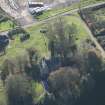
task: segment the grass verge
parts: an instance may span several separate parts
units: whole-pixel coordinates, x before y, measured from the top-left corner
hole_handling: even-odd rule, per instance
[[[43,12],[43,14],[35,17],[36,18],[40,21],[48,18],[53,17],[60,14],[67,12],[68,12],[74,9],[78,9],[80,6],[82,8],[83,7],[97,3],[100,3],[105,1],[103,0],[86,0],[88,1],[84,0],[81,0],[81,2],[72,4],[73,5],[66,7],[64,7],[60,8],[62,7],[54,9]]]

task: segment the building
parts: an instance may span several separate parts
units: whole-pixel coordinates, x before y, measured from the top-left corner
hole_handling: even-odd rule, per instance
[[[28,1],[28,5],[29,11],[32,15],[36,14],[36,15],[43,12],[44,11],[48,10],[49,9],[47,5],[46,7],[43,2],[34,2]]]
[[[42,2],[32,2],[30,1],[28,2],[29,8],[35,8],[40,7],[44,7],[44,3]]]

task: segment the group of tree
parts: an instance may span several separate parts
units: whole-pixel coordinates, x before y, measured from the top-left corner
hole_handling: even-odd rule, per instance
[[[15,27],[15,24],[13,27],[13,29],[12,29],[7,33],[8,37],[12,40],[14,40],[17,35],[20,37],[20,41],[23,42],[26,40],[28,40],[30,38],[30,34],[26,32],[23,28],[19,27]]]
[[[102,58],[99,51],[98,50],[94,48],[91,50],[83,49],[87,51],[83,52],[85,53],[81,52],[81,54],[77,53],[78,51],[76,48],[76,43],[75,45],[77,30],[75,24],[69,25],[61,18],[53,22],[48,24],[47,28],[48,28],[47,36],[49,40],[49,49],[51,52],[51,57],[61,56],[60,57],[62,62],[65,63],[65,62],[69,64],[68,66],[66,65],[51,73],[50,74],[48,78],[49,91],[53,97],[47,97],[47,102],[45,99],[45,105],[49,105],[49,102],[51,105],[51,102],[55,104],[56,105],[78,105],[76,104],[85,105],[83,104],[89,105],[93,103],[93,105],[98,105],[99,101],[101,104],[104,100],[103,94],[105,93],[105,90],[103,89],[104,85],[99,82],[105,81],[104,74],[105,74],[104,67],[105,66]],[[71,68],[69,60],[73,59],[73,65],[76,65],[72,67]],[[102,86],[98,86],[98,84],[102,84],[100,85]],[[101,94],[99,95],[99,92],[101,92]],[[99,96],[102,98],[100,100]],[[97,100],[97,102],[94,101]],[[84,102],[86,101],[87,103]]]
[[[21,75],[11,75],[13,76],[9,76],[6,82],[6,89],[8,100],[8,105],[33,105],[33,91],[31,87],[31,83],[28,79],[27,76]]]
[[[7,97],[7,101],[8,105],[34,105],[35,100],[34,102],[33,100],[35,99],[33,99],[35,95],[34,91],[32,87],[32,82],[30,81],[34,80],[40,82],[39,80],[40,78],[40,71],[38,63],[38,56],[37,52],[35,48],[32,47],[25,50],[27,51],[25,52],[24,55],[16,57],[16,59],[9,58],[5,60],[2,66],[1,70],[2,70],[1,74],[1,78],[3,82],[4,86],[6,89]]]
[[[46,81],[47,81],[48,89],[44,99],[42,100],[44,101],[37,104],[42,105],[75,105],[79,104],[82,105],[86,104],[87,105],[99,105],[99,101],[102,105],[105,105],[101,103],[104,102],[104,98],[105,94],[104,85],[105,77],[105,71],[104,69],[105,65],[99,51],[98,52],[95,48],[91,50],[86,50],[85,52],[77,53],[78,52],[79,52],[76,45],[76,39],[77,32],[78,32],[76,27],[75,24],[70,24],[72,25],[67,24],[67,22],[61,18],[60,18],[55,21],[50,23],[46,27],[48,31],[47,31],[46,35],[49,40],[49,50],[51,53],[51,59],[56,57],[60,57],[62,65],[56,70],[51,72],[48,77]],[[34,105],[33,100],[33,94],[35,94],[32,89],[30,80],[32,79],[36,81],[40,81],[41,77],[40,72],[39,62],[40,62],[39,58],[40,58],[36,49],[32,47],[27,49],[25,53],[21,56],[18,56],[15,60],[11,59],[7,59],[3,64],[1,75],[1,79],[2,79],[6,88],[7,97],[8,101],[8,105]],[[71,64],[70,60],[74,61],[72,62],[74,66],[70,66]],[[96,101],[98,102],[95,104],[95,100]],[[86,103],[84,101],[85,99]]]
[[[98,51],[94,50],[90,50],[92,51],[89,51],[80,57],[79,61],[81,62],[80,64],[80,68],[74,67],[66,67],[60,68],[60,69],[56,71],[51,73],[49,76],[48,80],[49,86],[49,92],[53,94],[55,98],[55,101],[57,105],[75,105],[79,104],[80,105],[85,105],[83,104],[89,105],[93,103],[93,105],[98,105],[99,103],[99,102],[103,104],[104,99],[103,98],[105,91],[103,87],[105,87],[104,83],[101,81],[105,81],[105,77],[104,64],[102,59]],[[75,64],[77,62],[76,60]],[[98,93],[101,92],[101,94]],[[101,99],[99,97],[100,95]],[[84,102],[86,101],[87,103]],[[97,99],[97,103],[96,101]]]
[[[74,68],[69,66],[67,67],[62,67],[55,71],[50,74],[48,80],[49,90],[48,90],[51,95],[52,96],[46,95],[44,101],[40,104],[43,105],[47,105],[51,104],[52,105],[52,103],[56,105],[74,105],[77,103],[81,102],[81,100],[85,98],[83,97],[88,97],[85,95],[91,93],[94,89],[98,80],[100,80],[100,76],[102,76],[100,73],[104,71],[103,66],[102,60],[98,51],[92,50],[93,51],[88,51],[88,53],[81,57],[80,58],[78,62],[80,62],[81,59],[80,68],[74,67]],[[8,104],[11,105],[33,105],[33,91],[31,87],[29,76],[22,74],[15,74],[13,75],[9,75],[6,80],[5,84],[7,92],[8,100]],[[29,64],[28,65],[27,74],[29,75],[32,75],[36,80],[37,75],[35,75],[36,73],[35,69],[36,70],[39,70],[35,68],[33,66],[34,64],[37,60],[33,60],[38,58],[36,57],[35,57],[33,49],[31,49],[31,52],[28,48],[28,52],[30,56],[29,57],[31,60]],[[8,69],[12,70],[13,65]],[[7,63],[5,66],[7,68],[9,67]],[[8,72],[7,71],[3,71],[7,74],[8,76]],[[31,58],[33,58],[33,54],[34,55],[34,59]],[[31,74],[29,73],[31,72],[33,73]],[[77,61],[74,62],[77,63]],[[33,70],[32,70],[32,66],[33,68]],[[33,71],[35,71],[35,72],[32,72]]]
[[[51,57],[53,58],[54,57],[58,57],[58,55],[61,59],[63,64],[64,61],[65,62],[66,62],[66,58],[68,58],[72,57],[75,53],[77,48],[76,46],[75,39],[76,41],[76,36],[78,32],[76,25],[72,23],[73,24],[68,24],[67,21],[60,17],[59,18],[50,23],[47,24],[47,28],[48,32],[47,33],[47,37],[49,40],[49,44],[48,46],[51,53]]]
[[[2,72],[1,73],[1,80],[2,78],[4,85],[5,83],[5,82],[9,75],[22,74],[26,73],[26,74],[34,79],[36,79],[34,78],[38,79],[40,75],[40,72],[38,62],[38,55],[36,50],[32,47],[30,48],[28,48],[24,54],[25,55],[17,56],[16,59],[10,58],[6,59],[3,64],[1,68]]]

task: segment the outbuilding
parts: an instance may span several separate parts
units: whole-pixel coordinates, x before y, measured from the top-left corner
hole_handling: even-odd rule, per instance
[[[36,15],[42,13],[44,11],[48,10],[49,9],[48,6],[47,6],[42,2],[36,2],[28,1],[28,5],[29,11],[32,15]]]

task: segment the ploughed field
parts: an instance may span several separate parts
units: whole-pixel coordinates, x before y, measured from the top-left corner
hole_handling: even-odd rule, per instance
[[[80,12],[80,14],[82,18],[86,23],[93,34],[95,38],[96,37],[98,41],[105,51],[105,6],[101,6],[103,7],[95,8],[85,9]]]

